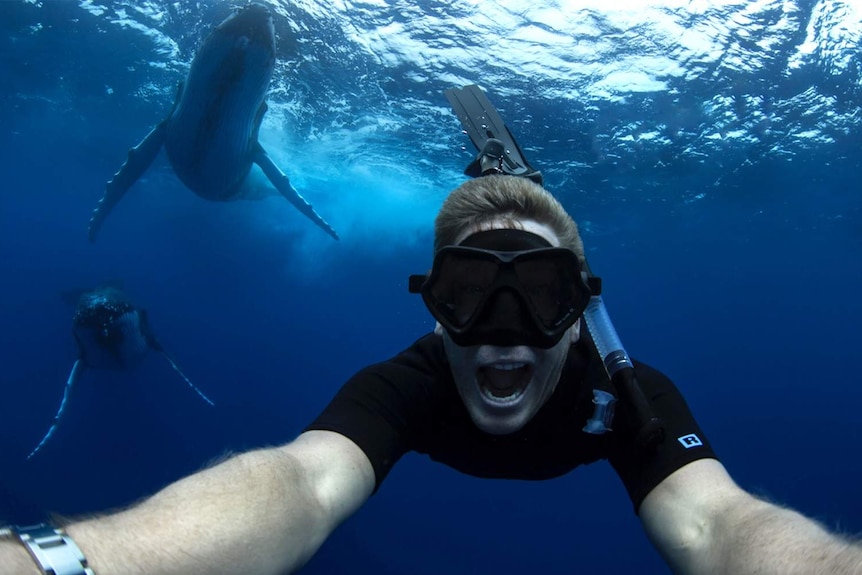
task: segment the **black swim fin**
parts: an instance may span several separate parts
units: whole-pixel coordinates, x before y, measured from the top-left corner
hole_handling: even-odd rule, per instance
[[[464,173],[469,176],[476,177],[493,173],[500,173],[525,177],[541,185],[543,184],[543,175],[531,167],[511,132],[484,93],[477,85],[469,85],[462,88],[452,88],[443,92],[460,121],[465,132],[479,151],[477,158],[467,166]]]

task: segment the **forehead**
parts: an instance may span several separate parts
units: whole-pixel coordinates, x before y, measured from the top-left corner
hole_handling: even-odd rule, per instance
[[[500,229],[518,229],[535,234],[543,238],[547,241],[554,247],[558,247],[561,245],[559,239],[552,229],[548,226],[530,219],[515,219],[499,217],[480,225],[470,226],[464,230],[456,237],[455,244],[459,244],[465,239],[476,232]]]

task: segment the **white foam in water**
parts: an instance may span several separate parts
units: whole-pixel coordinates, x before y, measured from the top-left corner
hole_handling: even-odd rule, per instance
[[[335,229],[341,238],[339,246],[329,237],[310,225],[285,202],[270,202],[271,209],[258,211],[258,220],[254,223],[264,232],[293,238],[300,233],[298,243],[294,243],[294,256],[301,259],[305,275],[312,281],[337,254],[333,247],[343,248],[347,245],[374,247],[363,252],[373,257],[385,258],[417,242],[427,244],[430,255],[434,218],[441,204],[450,190],[465,178],[453,172],[450,186],[439,185],[426,176],[429,170],[420,163],[406,165],[405,160],[409,154],[383,161],[381,157],[363,153],[364,148],[373,144],[364,142],[365,134],[346,132],[300,142],[292,140],[286,130],[275,132],[275,120],[264,121],[260,137],[264,147],[289,176],[294,186]],[[259,185],[266,185],[260,174],[255,174],[252,179]]]

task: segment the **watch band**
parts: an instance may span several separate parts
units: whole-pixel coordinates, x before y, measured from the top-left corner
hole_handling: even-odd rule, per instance
[[[86,559],[81,551],[71,538],[63,530],[46,523],[24,527],[12,526],[0,530],[0,535],[12,534],[18,538],[45,575],[95,575],[93,570],[89,568]]]

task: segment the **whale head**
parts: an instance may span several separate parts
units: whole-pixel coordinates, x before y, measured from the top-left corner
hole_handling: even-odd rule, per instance
[[[78,344],[80,356],[88,367],[108,369],[129,369],[140,363],[150,346],[150,337],[145,312],[137,308],[121,290],[113,287],[106,287],[83,293],[80,297],[73,318],[73,334]]]
[[[251,3],[232,14],[214,29],[208,41],[218,41],[228,38],[234,43],[235,49],[248,50],[254,50],[258,54],[266,54],[270,64],[274,64],[276,48],[276,39],[274,23],[270,10],[264,5],[257,3]]]

